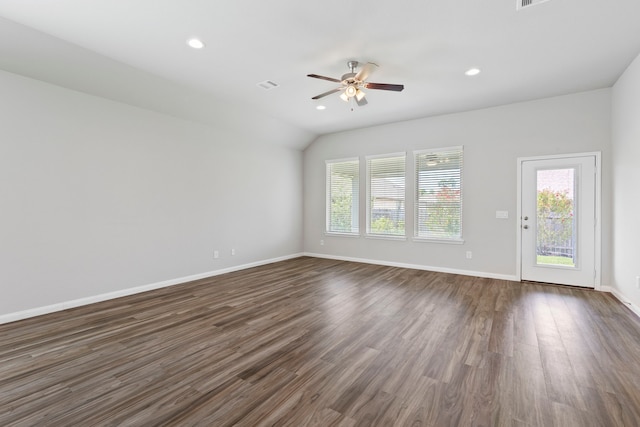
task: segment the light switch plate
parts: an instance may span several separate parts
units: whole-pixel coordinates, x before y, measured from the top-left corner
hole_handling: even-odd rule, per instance
[[[501,219],[507,219],[509,218],[509,214],[508,211],[496,211],[496,218]]]

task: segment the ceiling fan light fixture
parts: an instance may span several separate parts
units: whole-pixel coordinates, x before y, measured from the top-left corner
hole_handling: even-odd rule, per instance
[[[346,91],[340,94],[340,98],[344,101],[347,102],[349,101],[349,97],[346,95]]]
[[[356,96],[358,89],[353,85],[348,85],[345,90],[344,94],[349,98]]]
[[[357,101],[361,101],[365,96],[366,94],[362,90],[358,89],[357,88],[355,98],[356,96]]]

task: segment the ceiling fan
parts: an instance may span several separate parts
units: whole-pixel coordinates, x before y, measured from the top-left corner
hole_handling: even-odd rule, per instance
[[[360,70],[356,73],[356,69],[359,65],[358,61],[348,61],[347,64],[351,72],[345,74],[339,79],[313,74],[308,74],[309,77],[340,83],[340,87],[331,90],[313,97],[311,99],[316,100],[334,93],[342,92],[339,97],[347,103],[353,98],[360,107],[368,104],[363,89],[369,89],[395,91],[399,92],[404,89],[404,85],[400,84],[372,83],[366,81],[369,75],[378,65],[374,63],[370,62],[363,65]]]

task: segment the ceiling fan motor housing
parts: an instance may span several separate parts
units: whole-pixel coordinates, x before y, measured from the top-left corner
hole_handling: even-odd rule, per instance
[[[342,75],[341,80],[346,84],[356,81],[355,80],[356,73],[352,73],[354,72],[350,73],[347,73]]]

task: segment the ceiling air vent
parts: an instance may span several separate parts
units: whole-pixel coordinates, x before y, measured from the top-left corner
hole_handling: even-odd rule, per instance
[[[517,9],[518,10],[529,7],[534,6],[548,1],[550,0],[516,0],[517,4],[516,10]]]
[[[279,86],[278,84],[274,82],[269,80],[265,80],[265,81],[257,83],[257,86],[263,89],[268,90],[275,88]]]

